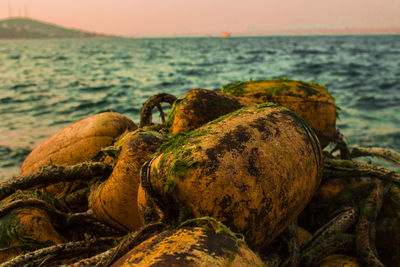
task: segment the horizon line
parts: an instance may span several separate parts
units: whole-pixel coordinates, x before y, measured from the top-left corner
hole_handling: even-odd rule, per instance
[[[296,29],[290,28],[286,29],[259,31],[256,33],[245,32],[225,31],[210,33],[209,32],[199,33],[166,34],[146,35],[121,34],[115,33],[101,33],[96,31],[88,30],[71,26],[64,26],[54,22],[50,22],[26,16],[12,16],[4,18],[0,18],[0,21],[10,19],[27,19],[49,24],[67,29],[71,29],[113,37],[132,38],[176,38],[180,37],[185,38],[195,37],[216,38],[227,39],[236,37],[279,36],[319,36],[360,35],[396,35],[400,34],[400,26],[390,26],[378,28],[359,28],[355,27],[335,28],[328,27],[324,28],[318,27],[312,28]],[[224,32],[229,33],[230,37],[221,37],[220,34]]]

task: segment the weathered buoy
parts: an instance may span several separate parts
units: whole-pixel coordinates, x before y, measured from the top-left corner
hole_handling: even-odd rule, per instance
[[[139,129],[129,133],[115,144],[115,149],[121,150],[116,164],[110,177],[91,192],[89,199],[89,206],[93,211],[96,218],[123,231],[134,231],[138,229],[141,224],[139,218],[137,207],[137,193],[140,182],[140,170],[144,162],[148,160],[161,144],[165,142],[166,138],[156,132]]]
[[[248,267],[265,266],[256,254],[248,248],[245,242],[239,240],[235,237],[225,232],[216,232],[215,230],[202,227],[186,227],[180,229],[161,233],[145,241],[136,247],[112,265],[113,267],[122,266],[139,266],[143,267],[150,266],[221,266],[250,266]]]
[[[26,158],[22,165],[20,174],[24,175],[38,172],[40,166],[46,166],[50,164],[65,166],[71,166],[91,159],[97,155],[101,149],[112,144],[113,140],[126,131],[131,131],[137,128],[133,121],[121,114],[112,112],[107,112],[90,116],[75,123],[61,130],[46,140],[32,151]],[[59,197],[66,194],[66,191],[72,184],[67,182],[49,186],[44,189],[55,197]]]
[[[256,103],[271,102],[289,109],[293,111],[303,118],[315,131],[319,139],[321,146],[324,147],[331,141],[334,136],[336,128],[337,107],[335,106],[334,99],[323,85],[287,79],[272,79],[268,80],[254,80],[234,83],[224,86],[221,92],[231,95],[241,97]]]
[[[21,208],[15,209],[0,217],[0,263],[4,262],[22,253],[28,252],[39,248],[46,247],[51,245],[63,243],[64,239],[54,228],[46,212],[38,208]]]
[[[179,134],[160,147],[159,152],[148,165],[147,187],[151,187],[148,191],[139,190],[138,202],[142,217],[146,214],[146,196],[139,195],[153,190],[170,214],[176,217],[187,213],[194,217],[211,216],[226,224],[235,232],[243,233],[250,247],[258,249],[268,244],[292,222],[307,204],[320,183],[322,171],[322,154],[318,141],[312,130],[304,121],[291,111],[271,104],[263,104],[258,106],[246,107],[227,115],[186,134]]]
[[[253,105],[257,104],[234,96],[231,96],[218,92],[205,89],[192,89],[176,100],[172,107],[172,108],[164,125],[172,135],[181,132],[187,132],[197,128],[219,117],[239,109],[245,106]]]

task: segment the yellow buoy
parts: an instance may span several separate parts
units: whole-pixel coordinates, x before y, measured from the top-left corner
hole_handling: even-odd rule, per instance
[[[271,102],[289,109],[293,111],[303,118],[315,131],[323,148],[332,140],[335,133],[336,125],[337,109],[334,102],[334,99],[323,85],[287,79],[271,79],[269,80],[258,80],[234,83],[225,86],[221,92],[231,95],[240,97],[256,103]]]
[[[142,166],[166,139],[156,132],[139,129],[129,133],[114,145],[120,152],[117,162],[112,173],[108,179],[91,192],[89,199],[89,206],[93,211],[94,214],[98,219],[123,231],[133,231],[141,226],[139,219],[137,208],[137,193],[140,182],[140,170]]]
[[[264,265],[257,255],[249,249],[243,241],[239,241],[234,237],[224,232],[216,232],[215,230],[202,227],[189,227],[176,230],[168,231],[155,236],[145,241],[136,247],[112,265],[113,267],[122,266],[139,266],[143,267],[150,266],[212,266],[219,267],[232,266],[255,267]]]
[[[286,109],[268,104],[263,104],[258,106],[246,107],[227,115],[186,134],[179,134],[160,147],[159,152],[149,165],[147,181],[158,195],[160,200],[172,215],[184,217],[185,212],[195,217],[210,216],[226,224],[235,232],[243,233],[250,247],[258,249],[268,244],[291,223],[308,203],[320,183],[322,171],[322,153],[317,139],[307,124],[294,113]],[[146,196],[142,196],[144,190],[139,190],[139,209],[146,212]]]
[[[165,123],[165,126],[171,134],[175,134],[179,132],[187,132],[197,128],[219,117],[239,109],[244,106],[255,105],[255,103],[236,97],[205,89],[192,89],[184,94],[184,95],[175,101]]]
[[[28,252],[36,249],[62,243],[64,242],[64,238],[60,236],[54,228],[46,212],[38,208],[20,208],[11,211],[0,218],[0,263],[4,262],[22,253]]]
[[[138,127],[127,117],[118,113],[111,112],[107,112],[90,116],[71,125],[58,132],[46,140],[32,151],[26,158],[22,165],[20,174],[24,175],[38,172],[40,166],[46,166],[50,164],[65,166],[71,166],[91,159],[97,155],[101,149],[112,144],[116,138],[126,131],[132,131]],[[60,197],[66,194],[66,192],[71,187],[71,183],[67,182],[46,187],[46,191],[55,197]]]

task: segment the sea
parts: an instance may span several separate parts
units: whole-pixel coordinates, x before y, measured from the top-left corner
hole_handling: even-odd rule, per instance
[[[336,105],[340,107],[339,117],[337,124],[349,146],[376,147],[388,148],[400,152],[400,35],[365,35],[325,36],[262,36],[219,38],[215,37],[177,38],[139,38],[40,40],[0,40],[0,181],[18,175],[21,164],[30,151],[53,134],[76,121],[96,113],[111,111],[122,113],[138,123],[140,109],[144,101],[156,93],[166,92],[179,96],[190,89],[201,88],[218,90],[231,82],[284,77],[324,84],[336,100]]]

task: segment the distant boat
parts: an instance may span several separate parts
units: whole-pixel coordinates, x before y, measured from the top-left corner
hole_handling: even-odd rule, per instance
[[[227,38],[231,36],[231,34],[227,32],[222,32],[220,35],[220,37],[225,38]]]

